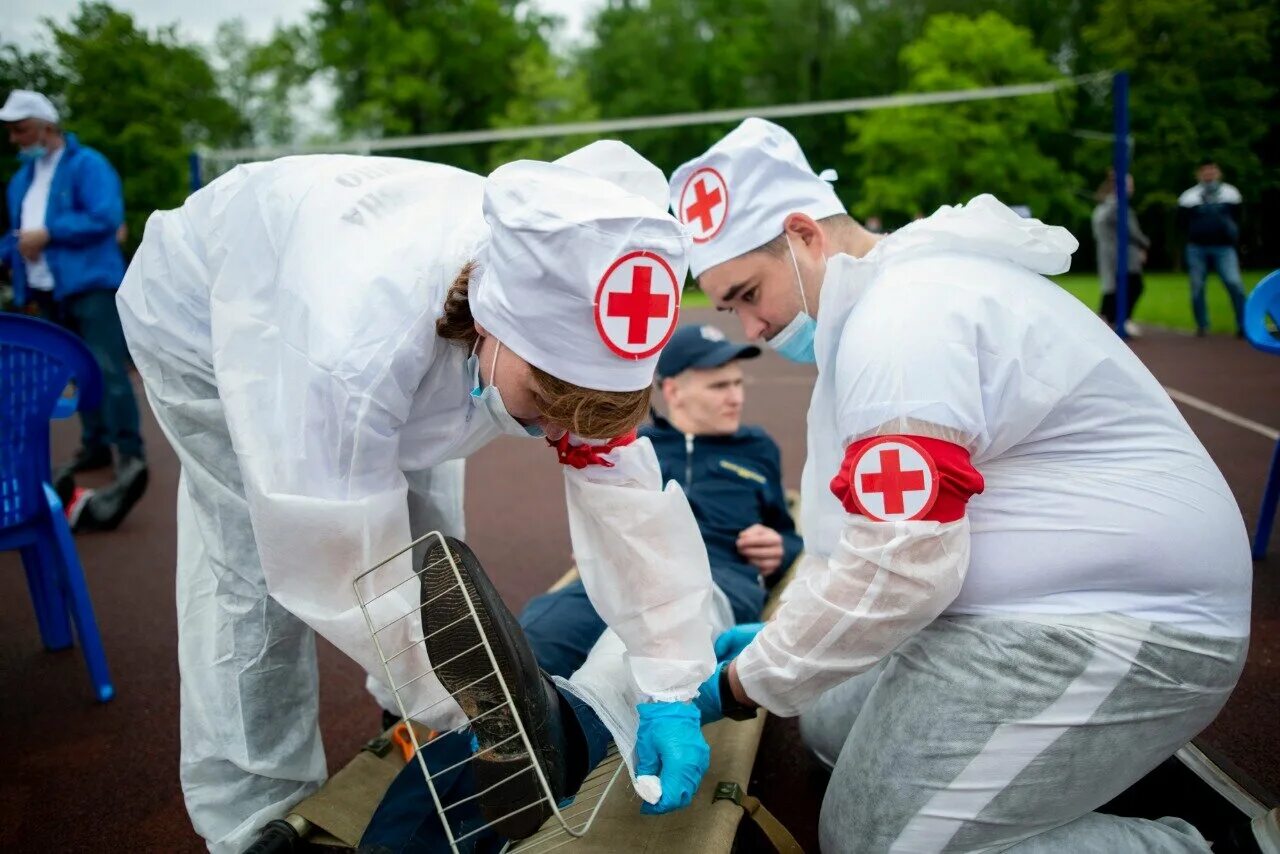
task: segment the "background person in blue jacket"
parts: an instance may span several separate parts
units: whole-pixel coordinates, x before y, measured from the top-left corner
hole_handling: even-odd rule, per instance
[[[61,130],[57,110],[45,95],[27,90],[12,90],[0,112],[0,121],[7,125],[9,139],[18,149],[21,166],[7,187],[7,206],[12,231],[0,238],[0,261],[11,268],[16,306],[33,305],[40,315],[62,325],[84,339],[103,371],[104,393],[101,408],[82,412],[82,447],[59,475],[111,466],[111,447],[116,448],[116,478],[126,510],[141,494],[146,482],[146,468],[135,395],[127,374],[127,350],[115,304],[115,293],[124,276],[125,264],[117,239],[124,212],[120,179],[104,156]]]
[[[758,621],[766,594],[766,580],[779,578],[801,552],[802,543],[786,504],[778,444],[760,427],[741,425],[744,391],[741,361],[761,354],[756,346],[732,343],[714,326],[682,326],[673,335],[660,356],[657,373],[668,416],[653,415],[653,423],[640,429],[640,435],[650,438],[660,463],[664,481],[677,480],[688,497],[708,552],[713,581],[729,600],[737,624]],[[531,600],[519,619],[543,670],[566,678],[580,666],[606,627],[593,608],[580,581]]]

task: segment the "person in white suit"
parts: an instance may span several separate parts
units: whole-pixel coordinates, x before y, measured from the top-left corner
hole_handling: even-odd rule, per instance
[[[1214,718],[1240,675],[1249,631],[1251,564],[1242,517],[1223,477],[1155,378],[1095,315],[1045,276],[1066,271],[1077,242],[1066,230],[1020,217],[988,194],[939,211],[888,236],[873,235],[848,216],[828,182],[814,174],[793,136],[776,125],[752,118],[672,176],[672,209],[692,231],[691,271],[717,307],[736,313],[746,334],[819,369],[808,415],[801,521],[806,557],[775,618],[754,635],[738,633],[735,656],[707,681],[700,701],[705,715],[746,713],[758,706],[800,720],[806,743],[834,769],[821,814],[820,840],[824,851],[896,852],[987,851],[1208,851],[1204,838],[1180,818],[1147,821],[1092,812],[1176,751]]]
[[[461,460],[499,436],[547,437],[564,463],[575,528],[574,551],[613,554],[614,561],[579,562],[593,603],[626,644],[638,704],[692,710],[675,715],[698,741],[697,713],[688,702],[715,663],[707,611],[711,585],[704,550],[669,551],[701,539],[683,494],[646,475],[658,467],[648,440],[630,441],[645,416],[658,352],[676,325],[688,237],[666,210],[662,173],[622,144],[606,141],[552,163],[519,160],[485,178],[440,165],[386,158],[313,155],[239,167],[191,196],[179,210],[154,213],[118,296],[123,326],[154,412],[180,459],[177,576],[183,789],[192,822],[214,852],[238,852],[268,822],[319,786],[327,772],[318,726],[315,632],[361,664],[385,697],[384,670],[351,586],[356,575],[434,527],[460,534]],[[439,726],[459,724],[461,712],[435,678],[418,680],[400,691],[409,709],[433,709],[424,722]],[[403,592],[406,618],[395,628],[405,673],[428,669],[416,591]],[[614,522],[603,507],[644,509],[651,543],[606,538]]]

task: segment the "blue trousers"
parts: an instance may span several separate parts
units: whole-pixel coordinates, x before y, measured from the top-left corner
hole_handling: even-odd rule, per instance
[[[380,854],[437,854],[450,851],[449,843],[418,762],[411,760],[396,777],[374,814],[360,844],[359,851]],[[467,761],[474,751],[472,736],[468,731],[447,733],[423,747],[422,755],[443,806],[461,805],[448,811],[450,828],[461,852],[499,852],[505,839],[485,828],[477,800],[460,803],[478,791],[471,762]],[[568,765],[581,769],[579,779],[569,781],[571,790],[576,791],[583,779],[604,758],[612,738],[593,710],[579,699],[560,691],[562,718],[577,722],[581,734],[570,733]]]
[[[590,603],[582,582],[574,582],[560,589],[544,594],[530,601],[520,617],[520,622],[542,668],[549,674],[567,678],[583,664],[588,653],[607,626]],[[712,580],[729,600],[736,623],[759,621],[766,594],[758,573],[750,565],[712,566]]]
[[[138,406],[127,371],[128,352],[115,302],[115,290],[97,289],[84,292],[56,301],[46,292],[32,291],[30,297],[43,317],[64,327],[82,339],[91,351],[102,371],[103,381],[102,403],[97,409],[80,411],[83,447],[90,450],[114,446],[120,456],[143,457],[143,442],[140,431]]]
[[[1209,319],[1205,296],[1205,288],[1209,272],[1216,270],[1230,296],[1235,313],[1238,331],[1243,332],[1243,311],[1245,298],[1236,249],[1231,246],[1208,246],[1191,243],[1186,246],[1186,258],[1191,287],[1192,307],[1198,330],[1208,330]]]
[[[576,582],[531,600],[519,620],[542,669],[548,673],[566,678],[580,667],[606,626],[588,599],[582,583]],[[373,816],[361,842],[360,850],[382,854],[437,854],[451,849],[417,761],[408,763],[395,780]],[[473,748],[470,733],[458,732],[441,737],[424,748],[423,759],[431,773],[442,804],[456,803],[477,791],[468,758]],[[569,733],[569,767],[588,773],[604,758],[612,738],[595,712],[578,698],[560,691],[562,718],[576,723],[580,733]],[[729,599],[738,623],[759,620],[765,593],[752,567],[712,568],[713,580]],[[483,825],[476,800],[448,813],[455,839]],[[497,851],[504,840],[487,830],[468,837],[459,850],[480,852]],[[569,781],[575,792],[582,778]]]

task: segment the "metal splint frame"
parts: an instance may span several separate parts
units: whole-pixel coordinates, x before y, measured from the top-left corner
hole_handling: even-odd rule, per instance
[[[501,690],[501,701],[446,732],[429,732],[417,725],[406,729],[453,852],[466,851],[494,825],[474,816],[480,796],[523,774],[534,773],[543,797],[500,818],[495,822],[544,805],[552,814],[545,827],[531,838],[507,845],[503,851],[539,853],[551,850],[588,833],[603,801],[623,771],[622,763],[613,757],[592,772],[572,800],[557,804],[541,765],[536,762],[528,734],[456,563],[440,532],[430,532],[361,574],[352,584],[383,666],[387,685],[393,694],[403,721],[439,720],[447,711],[443,704],[458,701],[441,687],[441,697],[419,708],[412,708],[406,689],[422,680],[438,680],[435,669],[483,650],[491,670],[458,691],[463,691],[492,679]],[[425,642],[420,611],[446,595],[461,593],[470,614],[432,631],[432,635],[455,629],[460,620],[472,620],[478,642],[447,660],[428,664],[424,656],[404,655]],[[437,740],[506,709],[516,726],[516,733],[447,767],[432,772],[423,756]],[[450,802],[450,794],[437,785],[438,780],[500,748],[505,758],[514,750],[523,753],[522,767],[488,788]],[[440,556],[419,567],[395,559],[434,538]],[[429,573],[451,572],[455,584],[423,601],[420,592]]]

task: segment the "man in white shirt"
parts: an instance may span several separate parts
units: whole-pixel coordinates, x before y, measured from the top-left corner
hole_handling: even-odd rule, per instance
[[[1099,318],[1044,276],[1065,271],[1078,242],[1065,230],[1020,217],[989,195],[945,209],[881,238],[854,222],[785,129],[750,118],[671,179],[672,206],[695,237],[690,269],[717,307],[737,313],[745,331],[797,361],[817,362],[819,372],[808,416],[808,457],[801,487],[805,559],[776,616],[703,686],[702,711],[740,716],[759,706],[800,721],[807,744],[834,768],[820,820],[824,851],[940,852],[944,850],[1205,852],[1209,847],[1194,827],[1178,819],[1142,820],[1092,812],[1167,758],[1215,717],[1238,678],[1248,643],[1251,567],[1243,521],[1223,477],[1156,380]]]
[[[33,306],[40,315],[64,326],[84,340],[103,370],[104,398],[99,409],[82,412],[82,447],[58,476],[111,466],[115,448],[116,482],[111,493],[110,527],[118,522],[146,488],[147,474],[136,399],[127,372],[127,351],[115,303],[115,292],[124,277],[124,260],[116,237],[123,223],[123,201],[119,177],[104,156],[61,129],[57,110],[47,97],[35,91],[13,90],[0,110],[0,116],[23,164],[7,186],[7,203],[12,232],[0,238],[0,262],[11,267],[16,304]]]

